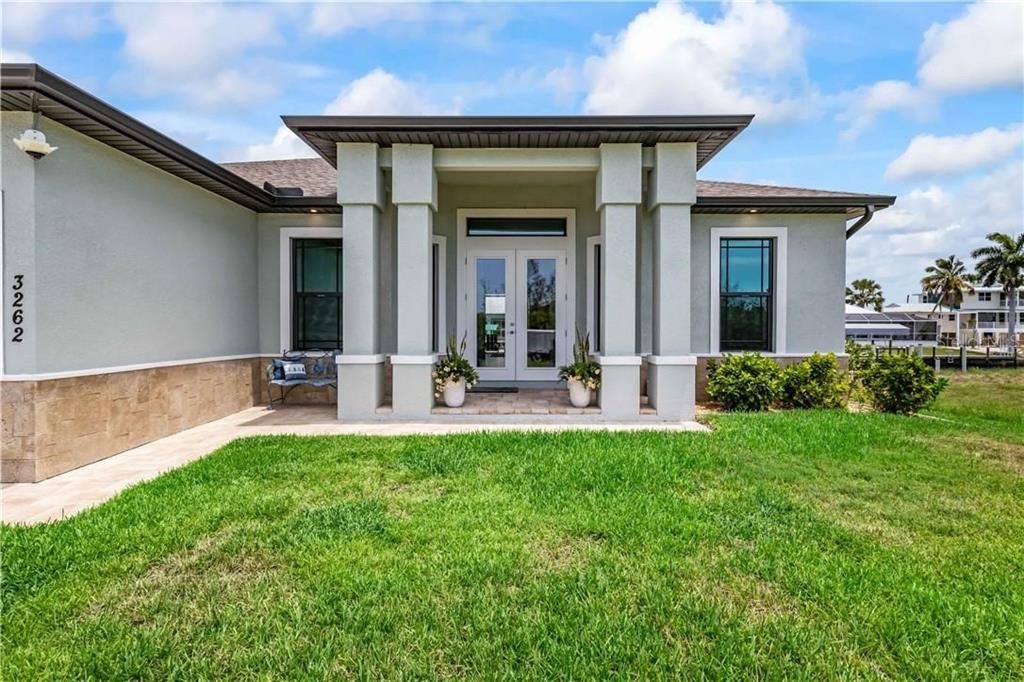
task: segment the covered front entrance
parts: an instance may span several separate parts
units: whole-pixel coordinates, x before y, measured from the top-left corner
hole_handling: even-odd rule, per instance
[[[465,334],[468,358],[475,365],[483,382],[524,382],[557,381],[559,368],[570,355],[573,336],[571,330],[575,312],[574,255],[575,212],[571,209],[532,210],[467,209],[459,211],[458,245],[462,267],[458,277],[459,337]]]
[[[565,267],[567,259],[565,250],[504,249],[470,251],[466,261],[467,272],[466,281],[473,283],[470,296],[466,297],[468,309],[465,317],[473,327],[467,335],[468,356],[477,368],[483,381],[557,380],[558,367],[564,363],[567,326]]]

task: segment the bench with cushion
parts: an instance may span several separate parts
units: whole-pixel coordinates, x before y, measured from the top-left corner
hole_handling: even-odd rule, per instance
[[[319,350],[309,350],[305,351],[285,351],[280,358],[275,358],[266,368],[268,384],[272,386],[278,386],[280,395],[278,402],[283,403],[291,391],[300,386],[307,386],[337,390],[337,381],[335,352]],[[275,401],[272,389],[269,390],[270,405],[273,406]]]

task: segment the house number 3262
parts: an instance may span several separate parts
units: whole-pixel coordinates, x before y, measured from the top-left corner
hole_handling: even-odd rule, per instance
[[[22,343],[24,331],[22,325],[24,321],[24,293],[22,290],[24,286],[24,275],[20,274],[13,275],[12,291],[13,295],[11,320],[14,324],[11,342]]]

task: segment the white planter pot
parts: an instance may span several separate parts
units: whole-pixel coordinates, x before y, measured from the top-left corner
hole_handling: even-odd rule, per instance
[[[454,408],[461,407],[465,401],[466,383],[463,378],[456,382],[449,382],[445,387],[443,393],[444,401],[447,407]]]
[[[585,386],[583,382],[577,379],[567,379],[570,401],[574,407],[581,408],[589,406],[592,399],[592,390]]]

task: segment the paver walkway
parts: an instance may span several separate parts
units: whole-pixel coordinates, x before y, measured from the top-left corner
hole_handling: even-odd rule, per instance
[[[302,435],[379,435],[383,436],[454,433],[487,430],[556,430],[579,429],[628,430],[652,429],[685,431],[707,429],[696,422],[667,423],[654,421],[621,423],[594,421],[530,421],[511,415],[508,421],[460,421],[421,423],[389,422],[337,423],[334,406],[289,406],[272,410],[266,407],[254,407],[235,414],[152,442],[100,461],[37,483],[5,484],[0,491],[0,520],[7,523],[36,523],[64,518],[107,500],[128,486],[147,480],[199,458],[237,438],[252,435],[295,434]]]

